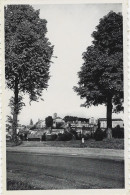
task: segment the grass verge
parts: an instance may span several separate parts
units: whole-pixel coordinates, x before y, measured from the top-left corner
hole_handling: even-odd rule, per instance
[[[113,138],[109,140],[107,139],[105,139],[101,141],[96,141],[93,139],[85,140],[84,144],[81,144],[81,140],[62,141],[41,141],[43,142],[37,141],[24,141],[21,146],[24,147],[24,146],[27,147],[62,147],[79,148],[83,148],[81,147],[88,148],[96,148],[113,149],[124,149],[124,139],[117,139]]]
[[[7,190],[35,190],[35,187],[23,182],[19,181],[18,181],[7,179]]]

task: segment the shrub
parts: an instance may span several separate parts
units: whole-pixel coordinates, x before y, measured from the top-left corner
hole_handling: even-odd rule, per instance
[[[42,137],[42,135],[37,133],[36,131],[35,134],[28,134],[27,136],[27,140],[30,141],[40,141]]]
[[[107,129],[103,130],[102,129],[103,134],[103,138],[107,138]]]
[[[77,139],[77,132],[76,131],[71,129],[70,132],[72,135],[72,139],[75,140]]]
[[[102,141],[104,137],[104,132],[99,128],[98,127],[94,134],[94,139],[97,141]]]
[[[76,140],[76,135],[72,134],[72,140]]]
[[[63,122],[60,122],[56,123],[56,129],[61,129],[64,123]]]
[[[57,136],[57,134],[52,134],[52,141],[56,140]]]
[[[57,136],[56,134],[46,134],[45,136],[45,140],[48,141],[52,141],[56,140]]]
[[[81,140],[82,138],[82,137],[81,133],[77,133],[76,136],[76,140]]]
[[[60,132],[58,135],[57,140],[60,141],[68,141],[72,139],[73,135],[71,133],[67,132],[66,132],[62,134]]]
[[[46,141],[46,134],[45,132],[42,136],[42,141]]]
[[[124,128],[120,128],[120,126],[118,124],[116,127],[112,129],[112,137],[117,138],[124,138]]]
[[[70,133],[76,136],[77,134],[78,133],[74,130],[72,129],[71,128]]]
[[[82,137],[83,138],[86,140],[90,139],[91,137],[91,135],[89,134],[83,134]]]
[[[26,141],[28,136],[28,133],[20,133],[19,136],[22,141]]]

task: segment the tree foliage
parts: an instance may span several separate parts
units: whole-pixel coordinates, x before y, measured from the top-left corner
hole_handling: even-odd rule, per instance
[[[45,122],[47,127],[52,127],[53,125],[53,120],[52,116],[49,116],[45,118]]]
[[[28,93],[30,97],[30,100],[37,100],[40,95],[41,97],[42,90],[48,87],[47,83],[49,78],[49,73],[50,61],[53,51],[53,47],[49,41],[45,36],[47,32],[47,26],[46,28],[47,20],[39,18],[39,10],[35,11],[32,6],[26,5],[8,5],[5,9],[5,72],[7,87],[13,91],[15,87],[15,81],[17,77],[18,83],[18,88],[20,92]]]
[[[24,105],[25,107],[25,103],[23,101],[23,97],[19,95],[18,97],[17,110],[13,107],[15,107],[15,102],[14,97],[11,97],[9,102],[9,106],[11,109],[11,115],[15,114],[14,113],[14,109],[16,113],[19,114],[23,107]]]
[[[33,121],[34,120],[30,119],[30,125],[33,125]]]
[[[107,97],[111,94],[115,107],[114,111],[119,111],[123,109],[122,102],[123,104],[123,52],[122,48],[123,44],[122,29],[122,15],[111,12],[106,16],[100,20],[100,24],[96,27],[97,31],[93,32],[92,36],[94,37],[93,45],[88,47],[86,51],[83,54],[83,58],[84,62],[79,73],[78,74],[80,79],[78,83],[79,87],[74,87],[75,91],[82,97],[80,98],[86,98],[86,102],[81,106],[86,106],[102,104],[107,104]]]
[[[87,49],[83,54],[82,59],[83,57],[84,62],[79,73],[78,74],[79,78],[78,87],[74,87],[74,89],[81,98],[85,98],[86,100],[82,106],[88,106],[94,105],[103,104],[107,105],[108,114],[111,121],[111,117],[112,107],[114,112],[117,112],[123,110],[123,30],[122,15],[119,13],[110,12],[100,20],[99,24],[96,29],[92,34],[93,40],[93,44],[87,48]]]
[[[114,54],[114,53],[118,52],[122,52],[123,50],[123,19],[121,13],[117,13],[110,11],[107,15],[100,19],[99,23],[100,24],[96,26],[96,32],[95,30],[92,34],[93,39],[94,37],[93,44],[93,45],[99,49],[99,51],[101,51],[104,53],[108,53],[108,55]]]
[[[28,5],[7,5],[5,8],[5,75],[7,87],[14,92],[14,96],[11,100],[11,105],[13,105],[13,124],[12,126],[14,134],[16,133],[17,121],[17,116],[23,105],[22,99],[22,95],[26,93],[29,95],[30,101],[37,101],[40,96],[42,95],[42,91],[48,87],[49,71],[52,56],[53,52],[53,47],[46,36],[47,30],[46,23],[48,22],[44,19],[40,19],[39,14],[39,10],[35,11],[32,6]]]
[[[64,118],[65,122],[74,122],[72,121],[76,122],[78,121],[85,122],[89,122],[89,119],[79,117],[73,116],[65,116]]]
[[[111,55],[101,53],[98,49],[93,46],[90,47],[89,46],[87,50],[88,51],[83,54],[83,58],[85,62],[81,68],[81,72],[80,70],[79,75],[80,80],[78,89],[77,86],[75,89],[81,97],[82,98],[86,98],[86,99],[85,103],[81,106],[88,106],[102,104],[106,104],[107,102],[107,98],[108,96],[112,96],[114,107],[113,107],[115,112],[119,111],[123,109],[122,102],[123,104],[123,68],[122,63],[123,55],[122,53],[118,53]]]

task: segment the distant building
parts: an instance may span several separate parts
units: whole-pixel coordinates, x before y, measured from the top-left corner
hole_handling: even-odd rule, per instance
[[[72,117],[75,118],[75,120],[71,121],[73,120],[69,120],[65,123],[73,129],[82,129],[84,127],[88,127],[89,125],[89,119],[87,118],[78,118],[77,116],[77,120],[76,117]]]
[[[27,125],[28,130],[29,129],[33,127],[35,125],[29,125],[31,124]]]
[[[124,126],[123,121],[122,119],[112,119],[112,128],[114,128],[118,125],[122,128]],[[99,118],[100,128],[106,129],[107,127],[107,119],[105,118]]]
[[[78,121],[76,122],[70,123],[70,127],[73,128],[77,129],[81,129],[85,127],[88,127],[89,125],[89,123],[85,121]]]
[[[94,124],[92,125],[97,124],[97,120],[93,117],[92,117],[90,118],[89,119],[89,124]]]
[[[62,134],[66,131],[63,129],[52,129],[51,132],[53,134],[57,134],[62,133]]]
[[[56,119],[57,117],[57,113],[54,113],[53,115],[53,119]]]
[[[64,117],[64,119],[62,119],[62,118],[57,116],[57,113],[54,113],[53,118],[53,123],[52,132],[59,133],[63,133],[65,128],[67,130],[69,128],[73,129],[74,130],[77,132],[82,132],[82,129],[84,133],[96,132],[95,131],[96,128],[97,130],[97,121],[94,117],[88,118],[76,117],[72,116],[68,116]]]
[[[44,128],[46,126],[45,121],[46,120],[40,120],[40,118],[36,124],[35,123],[35,128],[38,129]]]
[[[55,117],[53,120],[53,127],[56,128],[58,126],[62,126],[66,123],[65,122],[61,117]]]
[[[30,119],[30,125],[33,125],[33,121],[34,120]]]

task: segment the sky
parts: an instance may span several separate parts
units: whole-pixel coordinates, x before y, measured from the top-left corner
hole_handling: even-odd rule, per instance
[[[83,63],[82,57],[82,53],[87,50],[85,49],[92,44],[92,39],[91,35],[95,28],[99,23],[99,19],[109,13],[109,11],[121,12],[122,8],[121,4],[70,4],[52,5],[49,4],[45,5],[32,5],[36,10],[40,9],[40,18],[47,19],[47,26],[48,32],[46,35],[54,47],[54,51],[53,55],[58,57],[56,58],[52,58],[53,63],[51,64],[50,73],[51,77],[48,82],[49,85],[47,90],[43,91],[43,97],[44,101],[40,100],[37,102],[32,102],[30,106],[29,99],[27,95],[24,96],[24,101],[26,105],[22,110],[18,118],[21,124],[29,124],[31,118],[35,122],[39,119],[43,119],[48,116],[53,116],[54,113],[57,113],[62,118],[67,115],[82,117],[87,117],[85,118],[93,117],[97,118],[106,117],[106,107],[103,105],[96,106],[92,106],[89,108],[80,107],[81,104],[85,102],[85,100],[81,99],[73,89],[73,86],[76,86],[78,82],[78,77],[77,72],[79,72],[81,67]],[[10,96],[12,95],[12,92],[6,89],[6,114],[10,116],[10,109],[8,105]],[[123,114],[122,112],[118,114],[113,114],[113,118],[123,118]]]

